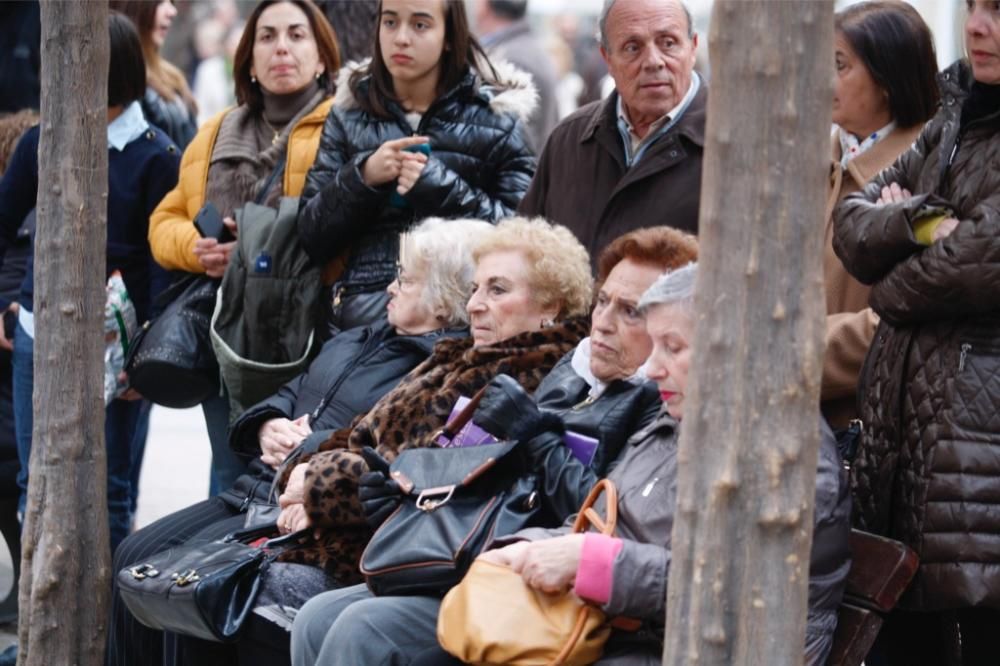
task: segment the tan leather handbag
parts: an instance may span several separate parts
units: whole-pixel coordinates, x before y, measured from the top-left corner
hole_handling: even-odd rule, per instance
[[[460,584],[450,590],[442,602],[437,625],[438,640],[445,650],[466,663],[486,666],[504,664],[519,666],[573,666],[593,663],[600,658],[611,629],[605,614],[597,607],[582,600],[570,591],[557,594],[548,594],[527,586],[519,574],[507,567],[476,559]],[[617,490],[610,480],[605,479],[597,483],[584,502],[573,525],[573,532],[585,532],[592,523],[604,535],[614,534],[617,518]],[[607,516],[604,520],[592,506],[603,492],[606,496]]]

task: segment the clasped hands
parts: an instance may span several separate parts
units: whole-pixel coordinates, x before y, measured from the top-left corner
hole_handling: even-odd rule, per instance
[[[377,187],[395,181],[397,182],[396,192],[401,195],[408,193],[420,177],[428,159],[427,155],[420,152],[410,152],[405,149],[430,142],[427,136],[414,136],[387,141],[365,160],[362,170],[362,175],[365,183],[370,187]]]

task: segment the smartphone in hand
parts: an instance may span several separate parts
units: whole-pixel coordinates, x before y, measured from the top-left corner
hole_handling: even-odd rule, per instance
[[[222,217],[217,209],[211,202],[207,202],[201,209],[196,216],[194,220],[194,224],[200,235],[205,238],[214,238],[220,243],[226,243],[236,239],[224,223]]]

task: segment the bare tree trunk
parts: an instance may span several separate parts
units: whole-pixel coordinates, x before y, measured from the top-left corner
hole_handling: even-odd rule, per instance
[[[103,385],[103,322],[107,200],[107,83],[109,54],[106,2],[70,2],[42,0],[42,75],[35,275],[34,418],[26,521],[23,530],[22,573],[20,589],[19,664],[40,665],[66,664],[97,665],[103,661],[110,570],[106,496]]]
[[[819,392],[825,321],[821,271],[822,225],[828,168],[832,66],[832,1],[716,0],[708,43],[712,70],[701,203],[696,341],[679,452],[678,509],[672,535],[673,558],[668,585],[664,664],[798,666],[802,664],[819,428]]]

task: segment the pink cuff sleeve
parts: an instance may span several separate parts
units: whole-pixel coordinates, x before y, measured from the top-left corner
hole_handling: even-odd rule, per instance
[[[600,604],[606,603],[610,598],[612,586],[614,562],[615,558],[624,545],[620,539],[600,534],[588,533],[585,537],[574,585],[576,594],[583,599]]]

